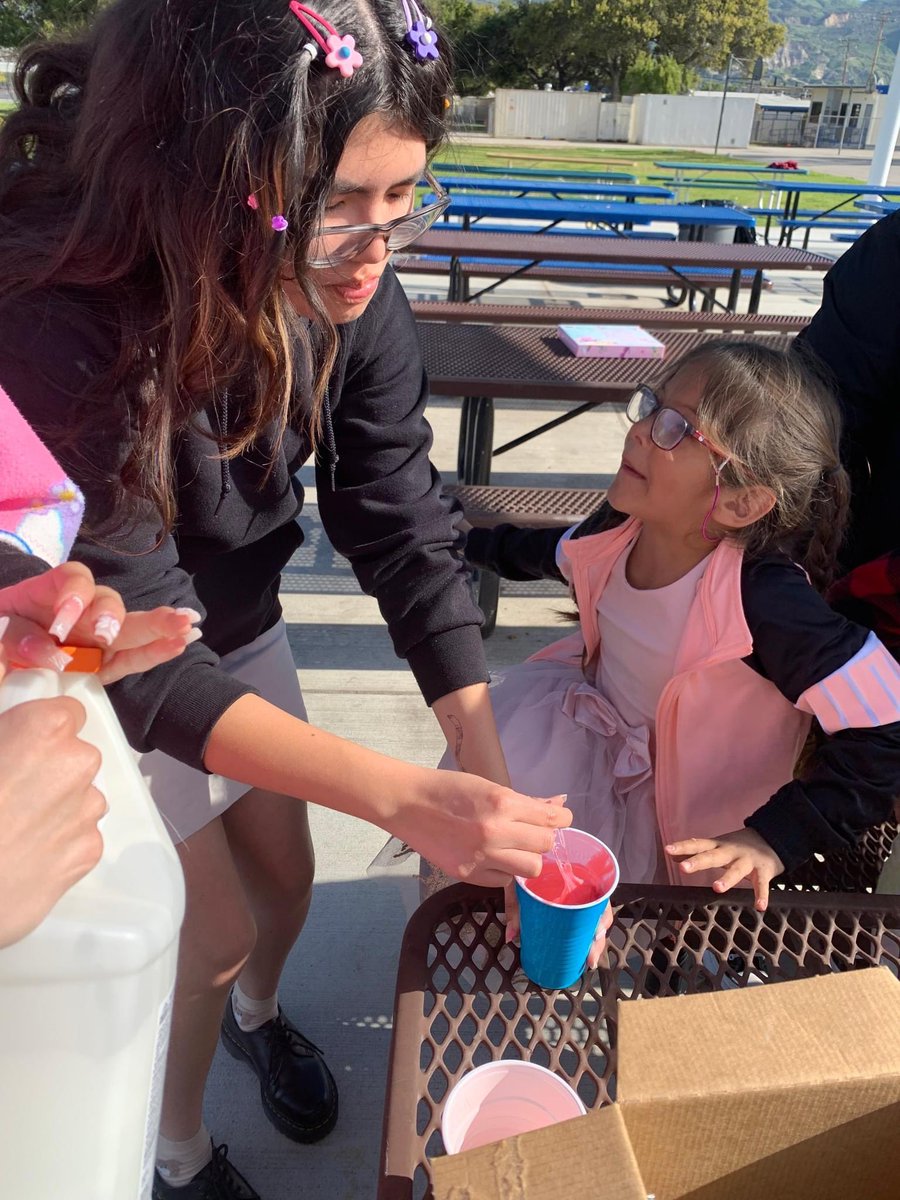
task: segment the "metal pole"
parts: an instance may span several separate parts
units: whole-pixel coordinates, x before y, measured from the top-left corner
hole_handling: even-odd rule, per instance
[[[891,80],[870,165],[868,180],[869,184],[886,185],[900,130],[900,54],[896,54]]]
[[[720,110],[715,144],[714,155],[718,155],[725,105],[728,89],[732,59],[732,53],[729,52]]]

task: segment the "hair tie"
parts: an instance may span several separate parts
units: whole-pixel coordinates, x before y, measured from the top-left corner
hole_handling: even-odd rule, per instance
[[[290,0],[289,8],[314,40],[315,45],[324,52],[324,60],[327,67],[338,70],[344,78],[350,78],[363,62],[362,55],[357,51],[354,37],[350,34],[340,35],[335,27],[325,18],[315,10],[297,0]],[[307,47],[313,43],[305,43],[302,52],[308,53]],[[321,33],[317,25],[326,33]]]
[[[434,30],[431,18],[425,15],[415,0],[401,0],[407,31],[405,37],[407,42],[412,46],[416,59],[423,62],[429,59],[437,60],[440,56],[438,46],[438,36]]]

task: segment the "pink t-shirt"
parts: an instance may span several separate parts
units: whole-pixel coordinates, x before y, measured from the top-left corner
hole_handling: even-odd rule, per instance
[[[596,685],[611,702],[626,722],[633,726],[646,725],[652,732],[661,691],[673,675],[678,648],[697,588],[711,557],[707,556],[684,576],[670,585],[656,589],[638,589],[631,586],[626,577],[627,555],[621,555],[613,566],[609,579],[598,602],[596,614],[600,633],[600,659]]]
[[[52,566],[58,565],[67,558],[75,539],[84,510],[84,499],[78,487],[69,479],[2,389],[0,389],[0,543],[9,543],[25,553],[36,555]]]

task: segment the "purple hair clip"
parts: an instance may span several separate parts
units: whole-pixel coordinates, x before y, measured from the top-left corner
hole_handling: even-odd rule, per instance
[[[413,48],[416,58],[420,61],[431,59],[435,60],[439,58],[438,37],[434,30],[431,18],[425,15],[415,0],[401,0],[407,28],[406,39]]]
[[[343,77],[350,78],[363,62],[362,55],[357,51],[354,37],[348,34],[340,35],[337,30],[327,19],[310,7],[295,0],[290,0],[290,9],[324,53],[324,60],[327,67],[339,70]],[[307,53],[314,48],[311,43],[307,43],[302,50]],[[324,35],[317,26],[325,31]]]
[[[272,230],[277,233],[285,232],[290,225],[284,215],[279,213],[272,217],[270,223]],[[255,194],[252,193],[247,196],[246,202],[250,210],[259,211],[259,202]]]

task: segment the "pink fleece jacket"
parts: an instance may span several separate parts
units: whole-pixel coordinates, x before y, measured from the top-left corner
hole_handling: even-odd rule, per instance
[[[655,794],[657,817],[663,845],[690,837],[712,837],[743,827],[744,821],[790,779],[810,726],[810,709],[802,711],[742,660],[754,648],[741,603],[741,550],[725,540],[718,545],[701,580],[683,632],[674,673],[660,696],[656,721]],[[614,563],[632,544],[641,526],[633,519],[605,533],[566,541],[561,549],[582,618],[582,631],[536,653],[535,659],[581,660],[583,650],[590,658],[599,646],[599,632],[593,615]],[[721,872],[714,871],[692,875],[691,884],[708,886]],[[670,861],[667,868],[673,884],[686,881]]]

